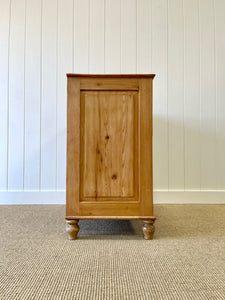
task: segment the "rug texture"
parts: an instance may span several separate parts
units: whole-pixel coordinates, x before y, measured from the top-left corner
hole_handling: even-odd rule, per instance
[[[80,229],[78,239],[74,241],[67,240],[65,218],[65,205],[39,205],[23,206],[0,206],[0,299],[6,300],[25,299],[131,299],[195,299],[225,299],[225,205],[155,205],[156,229],[154,240],[147,241],[143,239],[142,230],[142,221],[115,221],[109,220],[85,221],[79,221]]]

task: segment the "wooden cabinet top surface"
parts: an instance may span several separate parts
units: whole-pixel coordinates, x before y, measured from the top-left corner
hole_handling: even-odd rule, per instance
[[[81,77],[98,78],[152,78],[152,80],[155,76],[155,74],[79,74],[69,73],[68,72],[67,77]]]

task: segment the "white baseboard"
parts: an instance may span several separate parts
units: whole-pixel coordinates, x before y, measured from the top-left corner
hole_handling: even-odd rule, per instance
[[[217,190],[199,191],[180,191],[172,190],[174,191],[169,191],[155,190],[154,193],[154,204],[225,204],[225,190],[215,191]],[[0,191],[0,205],[22,205],[45,204],[65,204],[66,200],[66,194],[64,190],[59,191],[7,191]]]
[[[154,204],[225,204],[225,191],[207,190],[209,191],[154,191]]]
[[[0,205],[23,205],[44,204],[65,204],[66,200],[65,191],[41,191],[43,192],[37,191],[11,191],[7,192],[3,191],[5,192],[0,192]]]

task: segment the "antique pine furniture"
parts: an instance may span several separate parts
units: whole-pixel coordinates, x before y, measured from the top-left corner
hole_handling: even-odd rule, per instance
[[[144,220],[143,231],[145,239],[152,239],[155,229],[153,224],[155,220],[153,213],[152,152],[152,81],[155,75],[89,75],[67,74],[67,90],[68,94],[67,107],[67,176],[66,209],[67,231],[70,239],[76,239],[79,230],[78,221],[82,219],[133,219]]]

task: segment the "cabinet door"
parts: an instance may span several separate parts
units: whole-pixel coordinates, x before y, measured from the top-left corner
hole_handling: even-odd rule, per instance
[[[67,130],[67,216],[152,216],[152,211],[152,93],[152,79],[104,78],[68,78],[68,99]]]

